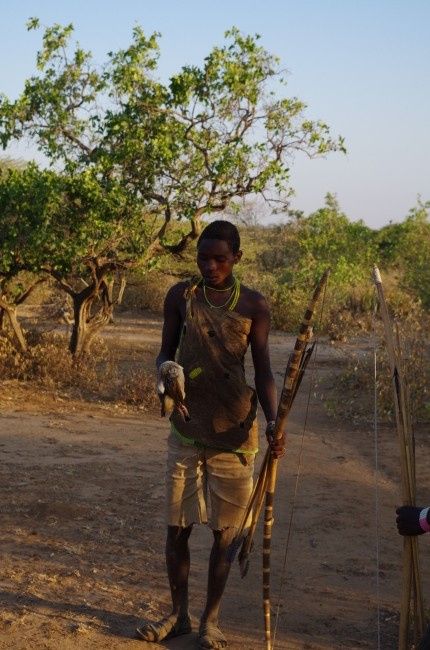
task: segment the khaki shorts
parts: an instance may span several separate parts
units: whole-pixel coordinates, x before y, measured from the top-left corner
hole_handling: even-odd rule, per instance
[[[253,484],[254,454],[241,455],[230,452],[225,452],[183,444],[174,433],[170,433],[168,440],[168,453],[166,485],[167,525],[185,527],[195,523],[208,523],[213,530],[220,530],[231,527],[239,528],[252,491]],[[208,518],[208,494],[209,498],[210,512]]]

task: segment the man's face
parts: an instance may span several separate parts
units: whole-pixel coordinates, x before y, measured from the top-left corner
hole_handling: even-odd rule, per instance
[[[241,251],[234,255],[226,241],[215,239],[202,239],[198,247],[197,254],[197,264],[201,274],[205,281],[212,286],[222,285],[225,280],[231,277],[232,271],[234,266],[239,260],[241,256]]]

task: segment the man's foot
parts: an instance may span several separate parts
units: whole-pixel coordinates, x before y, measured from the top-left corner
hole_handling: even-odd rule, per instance
[[[202,621],[200,625],[198,642],[199,644],[199,650],[219,650],[227,647],[227,641],[217,623],[206,621]]]
[[[179,617],[173,614],[165,618],[164,618],[157,622],[151,623],[144,623],[136,628],[136,635],[141,639],[148,642],[158,642],[178,636],[188,634],[192,631],[190,617],[187,615]]]

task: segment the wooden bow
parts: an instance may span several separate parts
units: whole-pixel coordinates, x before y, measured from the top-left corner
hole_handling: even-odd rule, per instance
[[[400,446],[402,495],[403,505],[415,506],[416,493],[415,480],[415,446],[410,414],[408,406],[409,398],[403,374],[400,343],[398,333],[394,337],[393,326],[386,303],[379,269],[375,266],[373,272],[373,276],[379,300],[380,313],[383,321],[385,338],[390,366],[394,401],[396,424]],[[404,537],[403,554],[402,591],[399,631],[399,650],[407,650],[408,644],[412,589],[413,587],[413,614],[415,641],[418,642],[424,631],[425,623],[420,570],[418,537]]]
[[[270,555],[273,518],[273,506],[277,475],[277,459],[273,457],[268,446],[259,474],[237,535],[231,547],[230,560],[232,561],[241,543],[243,545],[239,554],[239,561],[242,577],[247,573],[249,562],[249,557],[253,544],[253,538],[264,498],[265,504],[263,544],[263,604],[265,623],[265,636],[266,650],[271,650],[270,581]],[[274,439],[278,441],[282,438],[288,416],[302,379],[307,364],[313,351],[314,345],[308,346],[312,333],[311,322],[316,304],[327,282],[329,270],[326,270],[317,285],[305,313],[293,351],[290,356],[286,368],[283,387],[278,407],[274,431]],[[250,516],[251,521],[247,534],[243,539],[243,533],[248,524]]]

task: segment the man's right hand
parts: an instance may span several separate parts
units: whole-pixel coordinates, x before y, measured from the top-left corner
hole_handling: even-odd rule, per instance
[[[275,440],[274,436],[275,428],[275,421],[271,421],[267,423],[266,428],[265,434],[273,457],[277,459],[282,458],[285,454],[285,442],[286,436],[285,431],[279,439]]]

